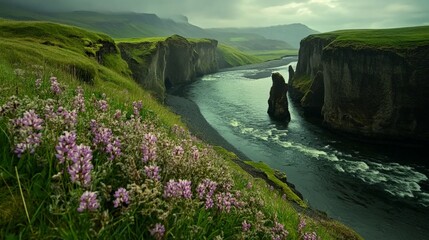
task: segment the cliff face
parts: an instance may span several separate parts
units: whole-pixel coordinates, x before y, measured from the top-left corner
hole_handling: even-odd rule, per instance
[[[121,55],[127,61],[135,80],[141,84],[145,88],[154,92],[158,98],[164,100],[165,91],[170,88],[185,83],[189,83],[199,76],[217,71],[216,51],[217,45],[217,41],[213,40],[204,40],[197,42],[191,42],[181,36],[175,35],[163,41],[134,43],[120,43]]]
[[[338,130],[374,138],[403,140],[408,139],[429,141],[429,45],[399,51],[394,49],[384,48],[343,46],[330,39],[318,39],[314,36],[302,41],[298,65],[292,88],[296,96],[306,96],[299,99],[306,111],[319,112],[328,126]]]

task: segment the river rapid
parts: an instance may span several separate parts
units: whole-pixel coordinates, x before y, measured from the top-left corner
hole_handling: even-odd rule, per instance
[[[335,134],[325,129],[318,123],[310,122],[304,119],[298,107],[289,100],[289,108],[292,120],[287,126],[271,121],[267,114],[269,91],[272,83],[270,76],[271,72],[279,72],[288,80],[288,65],[273,67],[266,65],[247,69],[234,69],[205,76],[192,84],[184,87],[180,92],[180,96],[196,103],[207,122],[227,141],[251,160],[264,162],[273,168],[283,171],[287,174],[289,182],[293,183],[313,208],[326,212],[329,216],[338,220],[353,228],[366,239],[429,239],[428,217],[429,213],[429,169],[426,152],[420,149],[362,143]],[[289,63],[295,68],[296,62]]]

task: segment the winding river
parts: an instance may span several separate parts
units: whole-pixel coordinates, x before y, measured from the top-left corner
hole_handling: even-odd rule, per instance
[[[222,137],[252,160],[265,162],[273,168],[286,172],[289,181],[293,183],[312,207],[325,212],[330,216],[350,226],[366,239],[429,239],[429,179],[429,165],[425,151],[407,148],[360,143],[334,134],[324,129],[317,123],[313,123],[303,119],[297,106],[289,101],[289,105],[292,121],[286,126],[277,124],[271,121],[266,113],[268,96],[271,85],[270,72],[278,71],[288,80],[287,64],[279,67],[267,68],[255,68],[225,71],[205,76],[191,85],[186,86],[181,95],[196,103],[205,119]],[[297,62],[292,62],[291,65],[295,68]]]

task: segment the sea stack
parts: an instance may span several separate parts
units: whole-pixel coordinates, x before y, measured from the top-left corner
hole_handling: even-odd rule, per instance
[[[280,121],[289,122],[290,120],[290,114],[288,108],[288,103],[287,96],[288,86],[285,82],[284,78],[281,74],[276,72],[272,74],[272,80],[273,84],[270,90],[270,96],[268,102],[269,107],[267,112],[272,119]]]

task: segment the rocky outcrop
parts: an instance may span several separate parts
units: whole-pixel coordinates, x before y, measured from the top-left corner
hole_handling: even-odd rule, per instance
[[[305,110],[314,114],[319,113],[327,126],[340,131],[377,139],[404,140],[416,140],[429,142],[429,80],[429,45],[399,49],[378,47],[363,46],[355,47],[350,43],[344,44],[332,38],[315,35],[302,40],[297,68],[291,89],[298,98]]]
[[[288,86],[285,82],[283,76],[279,73],[272,73],[272,80],[273,84],[270,90],[270,96],[268,102],[268,110],[267,112],[272,119],[276,120],[290,122],[290,114],[288,108],[288,103],[287,96]]]
[[[162,41],[157,41],[134,43],[120,43],[121,55],[127,62],[132,72],[133,78],[146,89],[152,91],[159,99],[163,100],[167,89],[186,83],[192,82],[199,76],[217,71],[216,50],[218,41],[206,39],[192,42],[178,35],[174,35]]]

